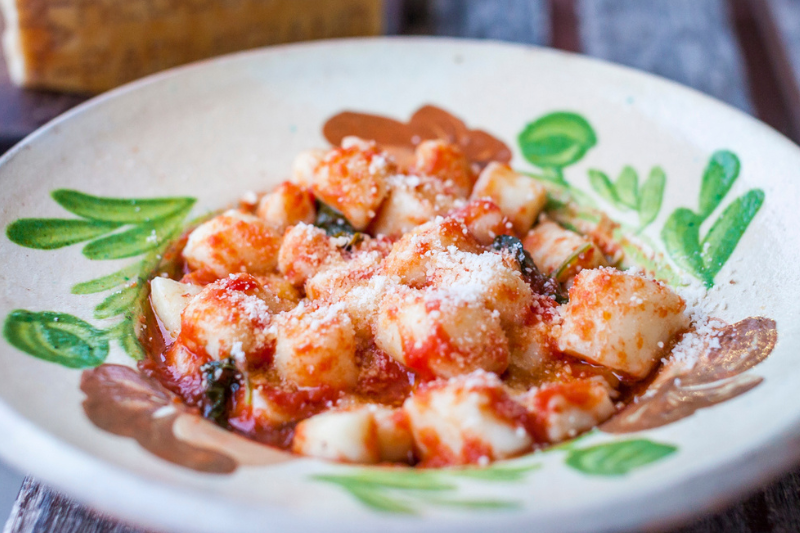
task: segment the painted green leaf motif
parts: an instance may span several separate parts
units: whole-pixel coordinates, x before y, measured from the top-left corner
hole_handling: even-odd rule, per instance
[[[648,178],[642,186],[639,195],[639,203],[638,207],[639,217],[639,230],[643,229],[655,220],[660,210],[662,202],[666,181],[666,176],[663,170],[659,167],[654,167],[649,174]]]
[[[469,468],[433,471],[409,469],[384,469],[362,470],[355,474],[341,475],[316,475],[314,479],[338,485],[364,504],[378,511],[409,514],[416,514],[422,505],[436,505],[475,510],[509,509],[519,507],[519,502],[488,499],[466,499],[453,497],[453,493],[459,486],[446,478],[463,477],[492,481],[519,481],[527,473],[539,467],[538,464],[522,466],[494,466],[486,468]]]
[[[702,181],[699,204],[699,215],[704,221],[719,205],[739,175],[740,169],[740,163],[738,157],[730,151],[722,150],[713,154],[705,170]]]
[[[376,511],[403,514],[417,514],[416,510],[409,505],[395,498],[388,496],[384,491],[376,490],[372,487],[361,485],[353,485],[343,484],[342,487],[358,500],[369,507]]]
[[[619,200],[615,188],[606,174],[598,170],[590,169],[588,172],[590,184],[597,193],[607,201],[613,205],[619,205]]]
[[[127,318],[105,331],[106,337],[110,340],[116,340],[126,353],[135,360],[142,360],[146,355],[136,335],[132,319]]]
[[[639,201],[638,180],[638,176],[635,170],[629,166],[625,166],[621,172],[615,185],[617,195],[620,201],[624,206],[634,210],[638,209]]]
[[[704,266],[709,276],[713,279],[732,254],[739,241],[763,203],[765,195],[762,190],[753,189],[737,199],[726,208],[715,222],[704,239],[702,245],[702,258]]]
[[[92,294],[112,289],[128,283],[138,276],[145,266],[145,261],[140,261],[109,275],[82,283],[77,284],[71,288],[72,294]]]
[[[137,283],[134,285],[125,287],[113,293],[96,307],[94,313],[95,318],[102,319],[110,318],[122,314],[131,309],[139,294],[140,288]]]
[[[104,332],[71,315],[52,312],[32,312],[24,310],[15,310],[8,315],[4,325],[3,334],[7,341],[18,349],[43,360],[60,364],[70,368],[89,368],[101,365],[107,356],[109,348]]]
[[[678,449],[674,446],[658,443],[644,439],[633,439],[624,441],[612,442],[570,451],[566,459],[566,464],[588,475],[603,476],[621,476],[641,467],[659,460],[673,453]]]
[[[87,219],[128,224],[137,224],[167,217],[182,211],[187,211],[194,204],[195,199],[188,197],[160,198],[156,199],[130,199],[97,197],[72,190],[60,189],[52,192],[53,199],[70,212]]]
[[[584,118],[577,114],[569,112],[557,112],[546,115],[531,123],[519,134],[518,141],[522,152],[525,158],[534,165],[544,168],[562,168],[570,165],[581,159],[589,149],[593,147],[597,141],[595,133],[589,123]]]
[[[461,477],[490,481],[505,482],[511,482],[524,480],[527,474],[541,467],[540,463],[529,465],[516,467],[506,466],[494,466],[486,468],[468,468],[457,470],[452,470],[447,473]]]
[[[118,259],[136,256],[153,249],[166,242],[179,227],[189,208],[183,210],[168,218],[138,225],[126,230],[91,242],[84,246],[82,253],[91,260],[101,260]]]
[[[668,253],[681,267],[697,276],[707,284],[713,284],[713,280],[705,274],[701,253],[702,251],[699,234],[702,219],[691,210],[684,208],[678,208],[671,214],[662,230],[661,235]]]
[[[438,505],[475,510],[487,510],[510,509],[515,509],[521,506],[519,502],[508,501],[504,500],[459,500],[439,498],[432,498],[427,501]]]
[[[56,249],[92,239],[110,232],[121,226],[117,223],[70,219],[45,219],[29,218],[27,219],[20,219],[10,224],[6,230],[7,237],[14,243],[25,247],[46,250]]]
[[[135,360],[143,360],[146,355],[137,337],[131,320],[126,320],[118,324],[114,329],[114,336],[119,344],[128,355]]]
[[[394,471],[374,470],[365,470],[355,474],[343,476],[331,475],[323,475],[315,476],[315,479],[338,483],[345,483],[376,486],[389,488],[423,490],[428,491],[436,491],[451,490],[457,487],[454,484],[442,481],[436,475],[426,471],[416,470],[398,470]]]

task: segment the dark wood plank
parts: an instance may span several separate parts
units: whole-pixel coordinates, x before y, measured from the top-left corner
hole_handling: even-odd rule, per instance
[[[747,0],[745,7],[750,10],[758,29],[758,33],[766,52],[766,63],[771,69],[780,94],[780,103],[782,107],[783,119],[789,123],[788,127],[790,135],[796,142],[800,141],[800,3],[795,0]]]
[[[654,73],[698,89],[748,112],[753,110],[745,77],[743,58],[730,23],[727,3],[723,0],[578,0],[577,5],[581,41],[584,53]]]
[[[43,91],[36,91],[24,90],[12,84],[8,76],[5,61],[0,52],[0,154],[37,128],[65,111],[86,100],[87,96],[62,94]]]
[[[0,155],[24,137],[43,124],[86,99],[87,96],[62,94],[42,91],[26,91],[14,85],[9,77],[4,55],[0,50]],[[4,29],[4,21],[0,15],[0,35]]]
[[[3,533],[146,533],[145,530],[125,525],[104,515],[91,510],[40,484],[28,476],[23,484]]]
[[[755,3],[750,0],[729,0],[735,31],[741,45],[754,112],[757,117],[785,135],[792,136],[796,133],[793,128],[790,109],[783,95],[775,68],[776,64],[771,57],[771,53],[764,37],[768,37],[760,29],[756,14]]]
[[[774,533],[793,533],[800,532],[800,470],[796,470],[767,488],[763,493],[768,511],[768,519]]]
[[[580,52],[582,48],[579,34],[575,0],[550,0],[551,22],[551,37],[550,46],[562,50],[570,52]]]
[[[410,7],[428,18],[427,22],[415,28],[415,33],[421,33],[445,36],[480,38],[543,45],[549,43],[550,25],[548,4],[547,0],[430,0],[430,2],[411,2]]]

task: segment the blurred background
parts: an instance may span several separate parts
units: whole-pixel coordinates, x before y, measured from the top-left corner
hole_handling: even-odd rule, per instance
[[[124,83],[173,66],[239,50],[310,39],[386,35],[436,35],[519,42],[585,54],[658,74],[706,93],[755,116],[798,142],[800,133],[800,0],[1,0],[4,57],[0,62],[0,154],[54,117],[97,94]],[[733,531],[737,532],[800,531],[800,476],[795,473],[719,515],[711,516],[682,531]],[[59,531],[47,509],[54,504],[45,498],[34,505],[24,500],[5,531]],[[0,516],[7,516],[24,477],[0,464]],[[20,525],[27,512],[28,526]],[[38,523],[29,517],[38,511]]]

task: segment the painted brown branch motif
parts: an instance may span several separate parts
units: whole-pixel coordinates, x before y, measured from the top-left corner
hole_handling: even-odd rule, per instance
[[[97,427],[114,434],[135,439],[141,446],[162,459],[201,472],[223,474],[232,473],[240,465],[263,465],[274,464],[293,459],[291,454],[252,442],[242,437],[219,428],[184,406],[177,397],[156,381],[129,367],[110,364],[104,364],[96,368],[84,371],[81,380],[81,389],[86,395],[83,405],[86,415]]]
[[[470,130],[465,123],[443,109],[430,105],[426,105],[417,110],[412,116],[408,123],[377,115],[346,111],[332,117],[323,125],[323,135],[333,145],[338,145],[345,136],[356,136],[375,141],[396,158],[400,167],[409,167],[413,159],[415,146],[425,140],[433,140],[438,139],[459,145],[467,157],[481,168],[492,161],[508,163],[513,155],[507,145],[487,132],[480,130]]]
[[[608,433],[629,433],[658,427],[675,422],[691,415],[698,410],[727,401],[752,389],[763,381],[761,377],[743,373],[765,360],[774,348],[777,341],[776,321],[761,317],[751,317],[731,325],[725,326],[709,339],[717,340],[712,348],[709,344],[701,351],[697,361],[689,369],[679,362],[671,362],[661,369],[658,376],[645,393],[599,428]]]

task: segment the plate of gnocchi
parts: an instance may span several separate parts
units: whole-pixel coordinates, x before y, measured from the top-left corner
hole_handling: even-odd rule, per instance
[[[1,159],[4,276],[2,362],[7,376],[0,395],[3,458],[91,505],[143,526],[166,531],[482,531],[618,531],[666,526],[716,508],[796,462],[800,420],[796,268],[800,153],[795,145],[759,122],[706,96],[650,75],[576,56],[528,47],[457,40],[415,38],[350,40],[286,46],[248,52],[168,71],[97,97],[38,130]]]

